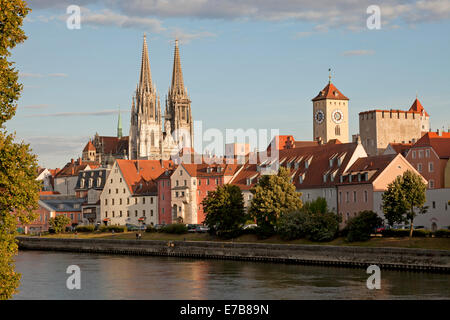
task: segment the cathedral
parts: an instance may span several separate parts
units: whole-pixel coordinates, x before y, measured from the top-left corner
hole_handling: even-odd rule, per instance
[[[161,102],[158,94],[152,81],[149,54],[146,37],[144,34],[141,67],[139,80],[134,97],[132,98],[131,121],[129,135],[128,155],[129,159],[135,159],[164,160],[170,159],[172,155],[176,154],[183,148],[193,149],[193,124],[191,110],[191,101],[184,84],[179,51],[178,40],[175,41],[175,45],[172,78],[168,94],[165,100],[165,111],[163,117],[161,111]]]

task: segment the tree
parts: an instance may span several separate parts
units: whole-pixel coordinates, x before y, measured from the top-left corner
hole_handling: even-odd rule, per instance
[[[295,186],[290,182],[290,171],[281,166],[277,175],[266,175],[262,176],[256,186],[251,189],[252,194],[254,195],[249,208],[249,214],[254,218],[255,218],[259,227],[266,228],[273,231],[278,219],[282,214],[299,210],[302,206],[302,202],[300,198],[301,193],[296,192]]]
[[[7,133],[4,124],[15,115],[18,100],[23,86],[18,83],[18,72],[13,66],[13,62],[8,61],[8,57],[11,55],[10,50],[27,38],[22,29],[23,20],[30,10],[27,6],[25,1],[19,0],[0,0],[0,129],[0,299],[9,299],[18,289],[21,274],[15,272],[14,263],[14,257],[17,253],[18,248],[16,243],[17,227],[18,223],[26,224],[35,219],[33,212],[37,207],[40,185],[36,178],[37,163],[36,156],[31,154],[28,144],[14,142],[15,136]]]
[[[57,215],[56,217],[52,218],[49,219],[49,226],[56,232],[54,233],[59,233],[64,232],[67,225],[71,223],[71,219],[64,215]]]
[[[428,208],[424,205],[426,201],[426,192],[427,186],[422,177],[409,170],[404,172],[402,176],[398,176],[393,182],[388,185],[388,189],[382,194],[383,208],[384,214],[390,225],[405,222],[410,224],[410,238],[413,234],[413,221],[417,214],[422,214],[426,213]]]
[[[244,202],[242,193],[239,187],[232,185],[225,185],[223,186],[218,186],[216,190],[208,193],[208,196],[203,199],[202,204],[206,215],[204,223],[209,227],[211,232],[216,233],[220,236],[228,237],[237,235],[237,234],[247,219],[247,216],[244,209]]]
[[[379,227],[382,223],[382,219],[378,215],[378,214],[372,211],[362,211],[355,217],[351,219],[348,223],[347,227],[348,231],[346,239],[350,242],[359,241],[366,241],[370,239],[370,235],[374,228]]]
[[[330,241],[334,239],[339,229],[340,218],[336,213],[328,211],[328,206],[325,198],[320,197],[311,202],[306,202],[300,210],[288,213],[283,213],[278,220],[277,229],[277,233],[283,240],[290,240],[302,238],[306,238],[312,241]]]

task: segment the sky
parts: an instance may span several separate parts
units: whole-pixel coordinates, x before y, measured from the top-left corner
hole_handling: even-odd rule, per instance
[[[116,136],[118,110],[121,110],[124,134],[129,132],[131,100],[138,81],[143,37],[146,32],[153,80],[163,102],[168,91],[172,71],[174,39],[179,38],[184,81],[191,98],[193,119],[202,122],[203,129],[279,129],[279,134],[291,134],[298,140],[312,140],[312,100],[328,82],[328,69],[332,68],[332,81],[341,92],[349,98],[350,136],[359,132],[358,113],[369,109],[408,109],[417,95],[430,116],[432,129],[447,129],[450,125],[449,107],[450,67],[450,0],[417,1],[335,0],[312,1],[296,0],[127,0],[29,0],[31,11],[23,25],[28,39],[14,49],[11,59],[20,73],[20,80],[24,87],[15,117],[6,124],[8,130],[15,131],[17,140],[29,143],[41,166],[62,168],[71,158],[78,158],[88,140],[96,134]],[[68,29],[68,5],[78,5],[81,9],[80,29]],[[369,29],[366,22],[373,12],[366,13],[369,5],[378,5],[380,12],[380,29]]]

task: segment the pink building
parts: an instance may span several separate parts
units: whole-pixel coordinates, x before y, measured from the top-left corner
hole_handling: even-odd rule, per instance
[[[390,154],[360,158],[355,161],[340,179],[337,185],[338,203],[338,212],[342,218],[342,227],[346,224],[350,218],[355,217],[359,212],[368,210],[380,213],[379,202],[375,200],[375,193],[379,195],[387,189],[389,183],[395,180],[397,176],[401,175],[408,170],[418,173],[410,163],[400,154]]]
[[[429,189],[448,188],[450,185],[446,186],[445,179],[445,175],[446,167],[449,167],[450,149],[450,133],[446,132],[439,133],[433,132],[427,132],[424,136],[415,143],[407,153],[406,158],[424,177],[428,182]]]
[[[173,223],[172,219],[171,204],[171,176],[175,169],[168,169],[159,176],[156,180],[158,188],[158,216],[159,214],[158,223],[161,224],[169,224]]]

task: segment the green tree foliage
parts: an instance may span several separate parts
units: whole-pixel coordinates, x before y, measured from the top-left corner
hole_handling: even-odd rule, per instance
[[[222,237],[232,237],[237,236],[247,218],[244,208],[244,202],[241,190],[238,186],[228,185],[218,186],[216,190],[208,193],[208,196],[203,199],[202,204],[206,215],[204,223],[210,228],[210,232],[215,233]]]
[[[386,218],[391,226],[395,223],[401,223],[405,222],[410,224],[410,238],[413,234],[413,221],[417,214],[422,214],[426,213],[428,208],[424,205],[426,201],[426,190],[427,186],[420,175],[408,170],[402,176],[398,176],[392,183],[388,185],[388,189],[382,194],[383,206],[383,210]]]
[[[14,269],[14,257],[18,250],[16,240],[18,222],[26,224],[35,219],[33,209],[37,208],[40,184],[35,180],[37,165],[36,157],[30,153],[29,146],[23,143],[14,143],[15,136],[7,133],[4,125],[6,121],[11,119],[15,114],[22,87],[18,82],[18,72],[13,66],[13,62],[7,61],[11,54],[11,49],[26,39],[22,26],[23,20],[29,11],[26,2],[21,0],[0,0],[0,299],[10,299],[19,286],[20,276]]]
[[[277,232],[282,239],[289,240],[304,238],[314,241],[331,241],[336,237],[339,227],[340,217],[334,213],[329,211],[326,199],[320,197],[311,202],[306,202],[300,210],[293,212],[282,214],[278,222]]]
[[[302,202],[300,198],[301,193],[296,192],[295,186],[291,183],[289,170],[281,166],[277,175],[263,175],[260,179],[256,186],[251,189],[252,194],[254,195],[249,208],[249,213],[252,218],[256,219],[259,228],[270,230],[273,230],[277,223],[278,218],[284,213],[292,212],[298,210],[302,207]]]
[[[370,239],[370,235],[375,228],[382,225],[382,219],[375,212],[371,211],[361,211],[357,216],[353,218],[348,222],[347,229],[348,231],[346,239],[350,242],[359,241],[366,241]]]
[[[64,215],[57,215],[56,217],[52,218],[49,219],[49,224],[50,228],[54,230],[56,234],[57,233],[61,233],[65,231],[66,226],[67,226],[71,223],[71,219]]]

